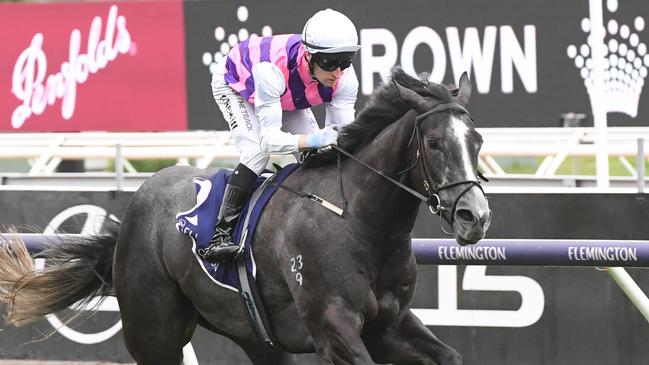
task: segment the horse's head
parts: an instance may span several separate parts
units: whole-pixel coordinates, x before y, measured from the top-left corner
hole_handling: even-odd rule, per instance
[[[393,74],[393,81],[397,85],[401,97],[417,114],[410,144],[411,152],[417,160],[418,167],[413,168],[410,172],[412,183],[420,192],[429,197],[429,204],[433,212],[439,214],[452,228],[455,239],[460,245],[473,244],[483,238],[490,224],[491,214],[486,197],[478,181],[477,170],[478,154],[482,144],[482,137],[476,130],[467,108],[471,92],[471,85],[466,72],[462,75],[458,89],[449,90],[444,86],[431,83],[425,84],[425,90],[416,90],[400,85],[399,78],[407,77],[402,73]]]

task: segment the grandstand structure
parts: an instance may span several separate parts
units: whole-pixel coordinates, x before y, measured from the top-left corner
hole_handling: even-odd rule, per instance
[[[136,188],[153,173],[137,171],[132,162],[138,160],[154,160],[158,159],[175,160],[178,165],[191,165],[201,168],[212,166],[231,166],[238,160],[238,153],[228,131],[183,131],[179,132],[85,132],[63,133],[0,133],[0,161],[22,161],[23,165],[28,166],[28,171],[0,173],[0,186],[5,189],[18,188],[24,186],[62,186],[80,188],[114,187],[116,178],[123,180],[122,187],[129,190]],[[574,128],[478,128],[484,140],[480,154],[479,167],[492,181],[489,186],[496,189],[523,187],[552,188],[592,188],[596,185],[594,176],[559,175],[558,170],[568,157],[594,157],[597,153],[594,128],[578,127]],[[640,153],[646,161],[644,141],[649,141],[649,127],[609,127],[608,132],[608,155],[618,159],[628,172],[628,176],[611,178],[611,187],[628,189],[637,187],[641,179],[637,179]],[[112,162],[118,172],[95,171],[72,173],[56,173],[57,167],[65,160],[104,161],[98,166],[108,166]],[[513,174],[506,171],[501,162],[519,158],[541,159],[530,174]],[[293,160],[292,156],[279,157],[276,162],[287,163]]]

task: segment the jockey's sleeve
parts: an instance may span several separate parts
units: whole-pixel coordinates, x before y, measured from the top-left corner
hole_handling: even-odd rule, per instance
[[[359,83],[353,66],[351,66],[345,70],[342,78],[340,79],[338,87],[335,92],[330,103],[326,104],[326,112],[325,125],[333,127],[342,127],[354,120],[355,116],[355,103],[357,98]]]
[[[286,88],[284,77],[280,69],[275,65],[269,62],[261,62],[254,66],[252,70],[256,94],[254,104],[256,115],[260,125],[260,146],[263,151],[269,154],[287,154],[298,152],[298,143],[300,136],[281,131],[282,123],[282,108],[280,99]]]

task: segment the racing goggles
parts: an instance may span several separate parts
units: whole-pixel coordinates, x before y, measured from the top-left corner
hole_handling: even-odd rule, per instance
[[[342,70],[349,68],[356,53],[356,52],[327,53],[320,53],[320,52],[312,55],[314,63],[316,63],[321,69],[325,71],[330,72],[334,71],[339,68]]]

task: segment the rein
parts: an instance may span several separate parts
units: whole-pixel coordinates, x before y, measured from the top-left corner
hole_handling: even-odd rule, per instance
[[[378,170],[369,165],[363,161],[357,158],[350,153],[342,149],[336,145],[330,146],[335,150],[359,163],[368,169],[376,174],[381,176],[387,180],[391,182],[400,188],[406,191],[424,202],[428,203],[429,199],[425,196],[413,189],[399,182]]]
[[[374,173],[382,177],[403,190],[425,203],[433,214],[440,215],[444,211],[448,211],[448,208],[443,206],[439,193],[444,190],[454,187],[469,184],[456,198],[451,209],[451,216],[450,220],[451,228],[454,218],[454,214],[458,203],[461,197],[476,185],[484,195],[484,191],[479,181],[475,180],[468,180],[453,182],[434,188],[432,182],[433,180],[427,166],[425,153],[423,153],[422,148],[424,142],[420,127],[420,122],[433,114],[451,110],[456,110],[466,114],[472,119],[470,113],[463,107],[460,104],[452,102],[439,104],[427,111],[418,115],[415,119],[415,125],[413,129],[413,135],[410,140],[409,145],[412,141],[413,137],[417,137],[417,157],[415,163],[396,174],[399,176],[413,169],[419,164],[423,178],[423,185],[428,195],[428,197],[407,186],[376,169],[336,145],[330,146],[335,150],[359,163]],[[485,181],[489,181],[478,170],[477,175]]]

